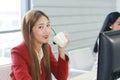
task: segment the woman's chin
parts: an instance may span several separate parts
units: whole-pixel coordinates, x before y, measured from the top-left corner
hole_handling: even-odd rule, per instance
[[[48,43],[48,41],[44,41],[43,43]]]

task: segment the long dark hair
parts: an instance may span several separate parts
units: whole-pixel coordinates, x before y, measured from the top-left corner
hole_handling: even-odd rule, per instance
[[[120,13],[118,12],[112,12],[107,15],[103,25],[99,33],[94,46],[93,51],[93,52],[97,53],[98,51],[98,46],[99,48],[98,41],[99,37],[101,32],[110,31],[112,29],[110,27],[113,23],[114,25],[114,23],[118,18],[119,16],[120,18]]]
[[[33,39],[31,35],[32,29],[34,26],[37,20],[42,16],[44,16],[49,20],[48,16],[44,13],[42,11],[36,10],[31,10],[27,12],[23,19],[22,26],[22,31],[23,37],[28,49],[31,63],[31,72],[32,80],[40,80],[40,67],[36,51],[35,50],[34,44],[35,45],[33,42]],[[49,46],[48,43],[46,43],[42,45],[43,53],[44,54],[43,59],[45,69],[46,73],[46,80],[51,80],[51,72],[50,68],[49,53],[49,48],[48,50]]]

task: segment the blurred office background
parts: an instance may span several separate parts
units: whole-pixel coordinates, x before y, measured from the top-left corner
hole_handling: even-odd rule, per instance
[[[11,48],[22,41],[21,28],[21,21],[23,16],[27,10],[33,9],[37,9],[41,10],[47,14],[50,18],[51,27],[56,31],[56,33],[63,31],[64,32],[68,32],[70,36],[71,42],[69,46],[66,50],[66,52],[68,52],[72,50],[84,48],[88,47],[92,49],[94,45],[96,38],[103,24],[105,18],[107,14],[113,11],[120,11],[120,1],[118,0],[11,0],[2,0],[0,4],[0,66],[2,66],[6,64],[10,64],[11,63],[10,56],[10,52]],[[52,44],[52,38],[54,37],[54,33],[52,32],[50,40],[50,45],[51,43],[53,51],[57,56],[57,46]]]

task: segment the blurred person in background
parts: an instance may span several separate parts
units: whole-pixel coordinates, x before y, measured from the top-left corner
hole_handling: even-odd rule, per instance
[[[116,11],[114,12],[112,12],[107,15],[104,22],[102,27],[99,33],[97,38],[93,49],[93,53],[94,53],[96,58],[95,65],[93,68],[93,69],[97,69],[98,56],[99,48],[99,41],[100,33],[107,31],[114,30],[120,30],[120,13]],[[95,54],[96,53],[98,54]]]
[[[120,30],[120,13],[118,12],[112,12],[108,14],[105,20],[100,32],[99,33],[95,43],[93,51],[94,53],[98,53],[99,43],[99,37],[101,32],[103,32],[113,30]]]

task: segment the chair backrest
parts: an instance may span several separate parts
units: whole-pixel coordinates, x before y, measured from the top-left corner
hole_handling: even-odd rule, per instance
[[[71,68],[75,69],[73,68],[83,70],[88,70],[92,69],[93,65],[94,65],[95,59],[92,53],[92,50],[89,48],[83,48],[81,49],[73,50],[68,52],[68,55],[70,59],[70,68]]]

